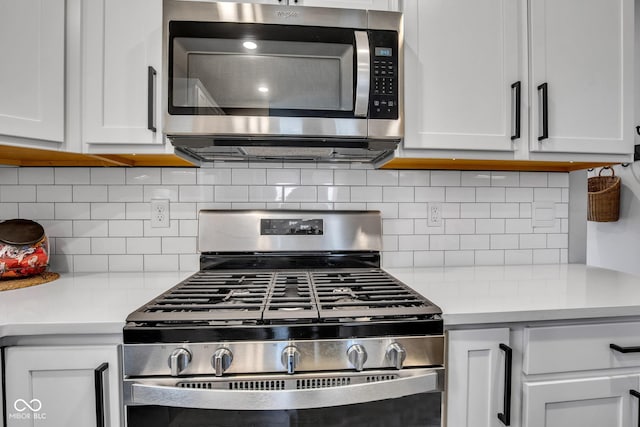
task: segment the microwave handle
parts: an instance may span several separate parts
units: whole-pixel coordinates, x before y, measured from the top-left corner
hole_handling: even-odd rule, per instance
[[[370,54],[369,39],[367,31],[354,31],[355,38],[356,56],[357,65],[356,68],[356,77],[355,100],[354,115],[357,117],[366,117],[369,103],[370,83],[370,69],[371,65],[370,58]]]

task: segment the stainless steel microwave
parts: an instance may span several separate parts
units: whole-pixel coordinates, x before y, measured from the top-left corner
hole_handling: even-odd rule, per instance
[[[163,19],[163,84],[164,132],[178,151],[201,160],[269,159],[377,161],[392,152],[403,137],[403,51],[402,14],[395,12],[185,0],[164,0]]]

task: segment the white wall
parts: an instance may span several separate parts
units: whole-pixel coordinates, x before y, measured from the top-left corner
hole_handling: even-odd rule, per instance
[[[615,173],[622,179],[620,206],[620,221],[608,223],[588,222],[587,227],[587,264],[630,273],[640,274],[640,179],[640,163],[635,163],[626,168],[619,166],[614,167]],[[589,176],[594,176],[599,170],[590,172]],[[606,170],[603,174],[609,173]]]
[[[198,270],[197,242],[197,210],[209,208],[234,209],[263,209],[268,208],[381,210],[383,217],[383,265],[387,267],[421,266],[567,263],[569,182],[568,173],[423,171],[376,170],[367,165],[255,163],[239,162],[198,169],[168,168],[0,168],[0,220],[19,217],[37,220],[43,224],[52,244],[52,266],[57,271],[109,271]],[[533,201],[553,201],[558,216],[551,227],[533,227],[531,219]],[[152,198],[170,198],[170,228],[150,228],[150,202]],[[430,227],[427,223],[427,207],[430,202],[442,203],[442,226]]]

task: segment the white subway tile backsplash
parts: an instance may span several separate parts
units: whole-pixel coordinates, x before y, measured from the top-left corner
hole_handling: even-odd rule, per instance
[[[230,185],[232,173],[231,169],[212,169],[202,168],[197,170],[196,176],[196,180],[198,185]]]
[[[55,203],[55,219],[60,220],[90,220],[90,203]]]
[[[101,237],[92,237],[91,240],[91,254],[126,254],[126,238],[118,237],[119,238]]]
[[[491,185],[491,172],[483,171],[461,171],[461,186],[466,187],[487,187]]]
[[[445,202],[476,202],[476,189],[469,187],[447,187],[445,193]]]
[[[123,185],[126,183],[125,174],[126,169],[120,168],[91,168],[90,173],[91,184],[94,185],[102,184],[105,185]]]
[[[54,168],[54,183],[57,185],[87,185],[91,183],[90,168]]]
[[[143,236],[143,220],[109,220],[109,236],[118,237],[134,237]]]
[[[213,191],[213,187],[209,186],[187,186],[181,186],[179,190],[179,202],[208,202],[213,201],[214,197]]]
[[[144,255],[144,271],[177,271],[179,268],[179,254],[173,254],[171,255]]]
[[[398,238],[398,249],[401,251],[424,251],[429,249],[429,235],[399,235]]]
[[[398,186],[405,186],[424,187],[429,186],[430,180],[430,171],[421,171],[403,170],[399,170],[399,177]]]
[[[196,185],[196,175],[197,169],[193,168],[163,168],[161,172],[161,181],[163,185]]]
[[[18,174],[19,168],[7,167],[0,167],[0,185],[14,185],[18,184]]]
[[[37,191],[36,200],[38,203],[45,202],[72,202],[72,187],[67,185],[63,186],[45,185],[37,185]]]
[[[27,167],[18,169],[18,182],[20,185],[35,184],[41,185],[48,184],[54,185],[54,172],[53,168],[34,168]]]
[[[438,267],[444,265],[444,251],[435,251],[431,250],[429,251],[413,251],[414,255],[413,264],[414,267]]]
[[[515,172],[493,171],[491,174],[491,186],[496,187],[516,187],[520,186],[520,172]]]
[[[125,181],[127,185],[160,185],[162,182],[162,178],[161,169],[157,168],[131,168],[125,170]]]
[[[109,237],[109,232],[108,221],[93,220],[85,221],[74,221],[69,223],[73,225],[73,231],[72,235],[75,237]]]
[[[126,254],[162,254],[162,238],[158,237],[131,237],[126,239]]]
[[[429,249],[438,251],[439,250],[447,251],[452,250],[456,250],[460,249],[460,235],[430,235],[430,244]]]
[[[72,198],[73,202],[108,202],[108,186],[104,185],[73,185]]]
[[[377,170],[367,170],[367,186],[399,186],[399,174],[397,170],[386,170],[381,169]]]
[[[337,185],[362,186],[366,185],[366,170],[334,170],[334,184]]]
[[[266,169],[232,169],[232,179],[231,183],[234,185],[266,185]]]
[[[548,187],[558,187],[569,188],[569,173],[548,173]]]
[[[198,270],[197,238],[199,209],[311,209],[380,210],[383,218],[383,266],[407,266],[480,265],[559,262],[567,263],[568,231],[568,173],[455,171],[377,170],[369,164],[216,162],[198,169],[178,168],[0,168],[0,219],[27,217],[41,222],[50,238],[53,264],[61,271],[172,271],[178,269],[192,271]],[[550,227],[532,227],[531,213],[533,201],[554,201],[557,220]],[[151,228],[150,223],[151,199],[170,199],[169,228]],[[440,203],[440,225],[429,226],[429,203]]]
[[[520,215],[520,205],[517,203],[491,203],[491,218],[518,218]]]
[[[431,171],[431,176],[430,185],[436,187],[441,186],[445,187],[456,186],[461,186],[461,171]]]
[[[350,200],[353,202],[382,202],[383,196],[382,187],[357,187],[351,187],[351,191]]]
[[[465,234],[475,234],[475,219],[445,219],[445,234],[454,234],[458,235]]]
[[[317,201],[317,191],[316,187],[308,186],[293,187],[289,187],[285,186],[283,190],[284,202],[313,202]]]
[[[497,187],[492,187],[488,188],[476,188],[476,202],[505,202],[505,188]]]
[[[414,187],[414,196],[416,202],[445,202],[445,187]]]
[[[36,221],[41,220],[50,220],[55,219],[54,208],[55,203],[17,203],[18,208],[18,212],[14,215],[10,216],[1,216],[6,219],[18,217],[22,218],[29,219]]]
[[[299,185],[301,182],[301,173],[300,169],[266,169],[266,184],[271,185]]]
[[[334,171],[330,169],[302,169],[300,175],[300,184],[305,185],[317,185],[328,186],[333,185],[334,179],[333,180]]]
[[[109,271],[116,272],[129,272],[144,271],[144,266],[143,255],[109,255]]]
[[[93,254],[89,255],[73,255],[73,268],[75,272],[103,272],[108,271],[109,268],[108,255],[98,255]]]
[[[98,219],[126,219],[126,203],[91,203],[90,206],[91,215],[91,219],[97,220]]]

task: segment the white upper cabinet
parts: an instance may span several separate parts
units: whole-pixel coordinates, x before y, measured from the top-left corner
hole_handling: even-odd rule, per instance
[[[522,2],[511,0],[409,0],[404,2],[406,40],[405,45],[405,148],[511,151],[521,141],[517,134],[526,135],[524,119],[517,124],[515,114],[526,115],[526,75],[523,69]],[[515,104],[518,90],[521,104]]]
[[[82,80],[83,102],[83,142],[91,144],[145,144],[162,143],[160,85],[161,79],[162,2],[157,0],[84,0],[83,5],[83,73]]]
[[[64,140],[64,106],[65,34],[65,0],[3,0],[0,4],[0,140],[3,135],[7,136],[60,142]]]
[[[633,151],[633,90],[633,46],[634,0],[530,0],[531,29],[530,34],[532,119],[530,151],[555,152],[612,153],[626,154]],[[543,101],[545,86],[547,102]],[[546,115],[546,127],[543,120]]]

